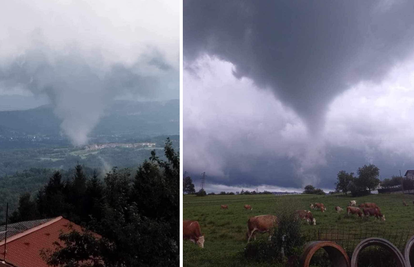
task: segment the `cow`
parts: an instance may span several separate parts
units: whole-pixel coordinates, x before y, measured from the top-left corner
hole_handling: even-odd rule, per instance
[[[201,234],[201,231],[200,226],[198,222],[199,221],[185,220],[183,222],[183,239],[185,240],[189,240],[198,245],[200,248],[204,248],[204,240],[205,242],[204,235]]]
[[[349,206],[356,206],[356,200],[351,200],[349,204]]]
[[[228,205],[221,205],[221,209],[228,209]]]
[[[374,203],[362,203],[364,204],[360,204],[359,207],[360,208],[378,208],[379,211],[381,211],[379,207]]]
[[[246,205],[248,204],[244,205],[244,208],[247,210],[251,210],[254,209],[250,206],[252,205]]]
[[[408,206],[406,202],[404,201],[403,200],[403,205],[406,206]]]
[[[323,212],[327,210],[326,209],[323,203],[313,203],[315,204],[311,204],[311,208],[314,209],[319,209]]]
[[[347,213],[348,215],[352,214],[356,214],[360,217],[364,216],[364,215],[360,208],[348,206],[347,209]]]
[[[295,214],[297,218],[306,220],[310,225],[316,225],[316,220],[313,216],[311,212],[306,210],[297,210],[295,213]]]
[[[254,240],[256,240],[256,233],[254,232],[266,233],[266,232],[270,234],[269,236],[269,240],[270,240],[273,232],[274,227],[277,226],[277,217],[273,215],[260,215],[258,216],[250,217],[248,221],[247,222],[248,230],[246,235],[248,240],[248,244],[252,236],[253,238],[254,236]]]
[[[382,221],[385,221],[385,215],[382,214],[378,208],[364,208],[363,211],[364,215],[367,216],[374,216],[378,219],[380,219],[380,217]]]
[[[338,213],[344,210],[340,207],[338,206],[336,206],[335,209],[336,212]]]

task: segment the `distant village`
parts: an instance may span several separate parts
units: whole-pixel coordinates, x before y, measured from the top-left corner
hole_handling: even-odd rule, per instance
[[[86,146],[85,145],[85,150],[98,150],[106,148],[113,148],[117,147],[130,148],[142,148],[146,147],[148,148],[152,148],[156,146],[156,143],[109,143],[105,144],[94,144]]]

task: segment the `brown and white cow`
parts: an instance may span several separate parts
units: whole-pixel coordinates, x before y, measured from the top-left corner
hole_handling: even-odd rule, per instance
[[[246,205],[248,204],[244,205],[244,208],[247,210],[252,210],[252,209],[251,205]]]
[[[360,217],[364,216],[364,215],[360,208],[348,206],[347,209],[347,213],[348,215],[352,214],[356,214]]]
[[[326,209],[323,203],[313,203],[315,204],[311,204],[310,207],[312,209],[319,209],[323,212],[327,211],[326,210]]]
[[[349,206],[356,206],[356,200],[351,200],[349,204]]]
[[[189,240],[198,245],[200,248],[204,248],[204,240],[205,242],[204,235],[201,234],[201,231],[200,226],[198,222],[199,221],[185,220],[183,222],[183,239],[185,240]]]
[[[297,210],[295,213],[295,214],[297,217],[298,218],[305,220],[311,225],[316,225],[316,220],[313,216],[311,212],[306,210]]]
[[[340,207],[338,206],[336,206],[335,209],[336,212],[338,213],[344,210]]]
[[[374,216],[378,219],[380,219],[384,221],[385,221],[385,215],[382,214],[378,208],[364,208],[363,211],[364,215],[367,216]]]
[[[382,210],[374,203],[371,203],[368,202],[361,204],[358,206],[361,208],[378,208],[379,212],[380,211]]]
[[[221,209],[228,209],[228,205],[221,205]]]
[[[260,215],[258,216],[250,217],[248,221],[247,222],[248,229],[247,234],[248,244],[252,236],[253,238],[254,236],[254,240],[256,240],[256,232],[263,233],[269,233],[269,241],[271,237],[272,236],[274,227],[277,226],[277,216],[271,215]]]

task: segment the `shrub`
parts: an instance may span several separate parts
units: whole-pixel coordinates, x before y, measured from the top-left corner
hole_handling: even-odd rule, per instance
[[[358,266],[396,266],[398,265],[395,259],[394,259],[389,251],[381,247],[377,246],[372,246],[361,251],[361,252],[358,256]]]
[[[249,243],[244,250],[244,254],[245,258],[259,262],[282,263],[287,263],[297,265],[303,249],[304,239],[301,234],[301,220],[296,220],[295,215],[292,210],[288,211],[284,211],[278,215],[278,225],[274,230],[274,234],[269,242],[262,240]]]
[[[200,189],[196,194],[196,196],[206,196],[207,194],[205,190],[204,189]]]

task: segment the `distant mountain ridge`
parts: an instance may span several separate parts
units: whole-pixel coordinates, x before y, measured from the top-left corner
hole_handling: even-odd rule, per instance
[[[130,138],[134,136],[146,136],[175,135],[179,135],[179,100],[173,100],[161,102],[142,102],[119,100],[113,103],[104,113],[100,121],[89,136],[93,139],[104,136],[116,136]],[[7,140],[12,140],[11,138],[23,136],[54,136],[66,139],[66,137],[61,135],[62,130],[60,129],[61,120],[55,116],[52,105],[46,105],[32,109],[17,111],[0,111],[0,139]]]

